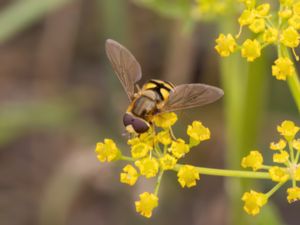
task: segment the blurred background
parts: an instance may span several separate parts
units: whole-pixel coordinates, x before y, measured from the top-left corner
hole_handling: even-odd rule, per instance
[[[241,194],[251,188],[265,192],[274,185],[270,182],[260,181],[258,185],[251,182],[203,176],[195,189],[182,189],[179,185],[175,173],[170,172],[165,176],[159,193],[160,204],[150,221],[135,213],[134,203],[140,192],[153,190],[153,182],[140,180],[133,188],[119,183],[119,174],[123,163],[99,164],[94,153],[95,144],[107,137],[117,140],[124,153],[129,153],[122,123],[122,117],[129,101],[105,54],[104,43],[107,38],[114,39],[129,48],[142,65],[143,78],[140,84],[152,78],[168,80],[175,84],[199,82],[225,88],[225,97],[216,103],[200,108],[179,112],[179,122],[175,128],[176,134],[183,136],[187,125],[194,120],[200,120],[212,131],[212,138],[193,150],[183,161],[196,165],[221,168],[240,169],[239,161],[251,149],[260,148],[267,157],[269,141],[277,141],[276,125],[288,118],[300,122],[294,102],[286,84],[271,77],[271,65],[276,56],[274,49],[267,49],[265,55],[250,66],[238,57],[221,60],[213,48],[219,32],[231,32],[227,28],[237,31],[236,16],[240,8],[232,5],[229,14],[219,15],[220,1],[202,1],[206,15],[196,19],[189,16],[196,2],[185,0],[168,1],[135,0],[0,0],[0,11],[0,225],[93,225],[172,224],[209,225],[229,224],[298,224],[299,202],[291,205],[286,202],[284,190],[277,194],[257,218],[247,216],[242,209]]]

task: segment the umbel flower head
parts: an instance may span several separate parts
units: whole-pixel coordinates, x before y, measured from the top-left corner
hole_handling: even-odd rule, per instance
[[[140,200],[135,202],[136,211],[143,216],[148,218],[152,216],[153,209],[158,206],[158,191],[163,173],[167,170],[177,171],[178,182],[180,186],[190,188],[195,186],[200,177],[200,173],[194,166],[177,164],[179,160],[183,158],[190,152],[192,148],[198,145],[202,142],[210,139],[210,130],[199,121],[195,121],[187,127],[186,132],[189,139],[187,141],[182,138],[175,138],[172,127],[178,119],[174,112],[167,113],[156,115],[153,120],[154,126],[145,133],[139,134],[133,134],[127,142],[130,148],[130,157],[123,155],[112,139],[107,139],[97,144],[96,151],[99,161],[104,162],[108,162],[119,159],[124,160],[128,162],[122,170],[120,174],[120,182],[132,186],[136,184],[137,180],[143,177],[147,179],[157,179],[155,189],[153,193],[145,192],[140,195]]]
[[[292,187],[287,189],[287,199],[289,203],[291,203],[300,200],[300,188],[296,186],[296,182],[300,180],[300,165],[299,161],[300,155],[300,141],[295,138],[300,128],[296,126],[294,122],[288,120],[284,120],[277,128],[278,133],[285,139],[279,139],[279,141],[270,143],[270,148],[273,153],[273,163],[276,165],[263,165],[263,156],[258,150],[252,151],[246,156],[242,160],[241,165],[245,168],[249,167],[255,170],[267,170],[272,181],[277,183],[269,192],[265,193],[261,193],[253,191],[247,192],[243,195],[242,200],[245,202],[244,209],[248,214],[253,215],[257,215],[260,211],[261,207],[266,204],[268,199],[284,184],[291,179]]]
[[[299,35],[300,26],[299,1],[289,1],[290,3],[286,4],[287,1],[279,1],[279,8],[277,12],[270,12],[271,7],[269,3],[257,4],[259,1],[247,0],[240,0],[244,5],[244,9],[238,19],[240,27],[239,33],[235,36],[232,34],[225,35],[221,33],[216,40],[216,44],[215,48],[221,57],[229,57],[232,53],[240,51],[241,56],[249,62],[253,62],[262,55],[262,51],[268,46],[273,46],[277,48],[278,56],[272,67],[272,75],[278,80],[285,80],[295,75],[295,70],[292,57],[289,53],[289,51],[293,52],[295,59],[299,61],[299,57],[296,55],[295,50],[299,45],[300,41],[300,33]],[[253,33],[247,37],[247,36],[240,41],[240,37],[243,29],[247,27],[248,32]]]

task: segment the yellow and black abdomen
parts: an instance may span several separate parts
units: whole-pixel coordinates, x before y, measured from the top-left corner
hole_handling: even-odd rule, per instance
[[[169,96],[169,93],[174,89],[174,85],[169,82],[164,81],[160,80],[152,79],[143,85],[142,91],[143,90],[151,90],[155,92],[157,96],[156,99],[157,102],[162,102],[167,100]]]

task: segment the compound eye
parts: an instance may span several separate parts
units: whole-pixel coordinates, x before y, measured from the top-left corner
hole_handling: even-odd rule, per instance
[[[132,115],[126,113],[123,117],[123,123],[125,127],[132,124],[134,120],[134,119]]]
[[[140,119],[135,118],[137,119],[134,119],[133,123],[132,123],[134,130],[138,133],[142,133],[146,132],[149,128],[149,124],[145,121]]]

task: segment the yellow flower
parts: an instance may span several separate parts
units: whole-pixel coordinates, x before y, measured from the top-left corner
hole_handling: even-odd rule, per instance
[[[243,157],[241,164],[242,167],[245,168],[250,167],[255,171],[261,168],[263,163],[263,158],[262,154],[258,151],[254,150],[255,151],[250,151],[250,153],[245,157]]]
[[[286,169],[275,166],[274,166],[269,169],[269,174],[271,177],[272,181],[279,182],[283,182],[287,180],[288,178],[289,180],[289,175],[286,170]]]
[[[155,158],[146,158],[139,160],[135,162],[135,164],[139,169],[142,176],[143,174],[146,178],[150,178],[156,176],[157,173],[159,168],[159,164]]]
[[[260,43],[256,40],[252,40],[248,39],[243,43],[241,51],[242,57],[247,58],[247,61],[251,62],[255,59],[261,55],[261,47]]]
[[[136,144],[131,147],[131,154],[134,159],[136,159],[141,158],[146,156],[151,149],[151,145],[150,147],[149,145],[142,142]]]
[[[259,15],[257,16],[263,17],[267,16],[270,10],[270,4],[266,3],[264,4],[260,4],[262,5],[257,6],[255,12]]]
[[[97,143],[95,151],[97,153],[97,157],[99,161],[103,162],[107,161],[108,162],[115,160],[117,160],[120,155],[121,155],[120,151],[113,140],[109,139],[104,139],[104,143],[101,142]]]
[[[300,139],[296,139],[298,140],[293,140],[292,144],[293,148],[297,150],[298,151],[300,151]]]
[[[291,141],[299,130],[299,127],[295,126],[294,122],[286,120],[282,122],[280,126],[277,126],[277,131],[283,136],[288,140],[286,141]]]
[[[189,188],[195,186],[196,184],[196,180],[198,180],[200,179],[200,175],[196,168],[194,166],[188,165],[184,165],[182,166],[181,166],[177,174],[178,180],[178,181],[183,188],[186,186]]]
[[[153,121],[156,126],[159,127],[166,129],[170,128],[172,126],[176,123],[177,119],[178,119],[176,114],[173,112],[168,112],[160,114],[154,116]]]
[[[136,211],[139,213],[143,216],[149,218],[153,215],[152,214],[153,209],[157,207],[158,205],[158,197],[151,193],[145,192],[139,195],[140,198],[140,201],[135,201]]]
[[[150,145],[148,146],[153,146],[154,142],[154,137],[152,129],[150,127],[149,131],[141,134],[137,137],[133,137],[133,138],[128,140],[127,144],[133,146],[139,143],[144,143]]]
[[[289,18],[292,14],[292,10],[288,8],[287,8],[280,10],[278,13],[279,17],[284,18],[282,19],[286,19]]]
[[[170,138],[170,134],[168,130],[164,130],[160,132],[156,135],[156,140],[162,144],[165,145],[169,145],[172,141],[171,136]]]
[[[294,2],[294,0],[279,0],[280,4],[283,6],[288,6],[288,7],[292,6],[292,5]]]
[[[280,139],[277,143],[271,142],[270,145],[270,149],[273,150],[283,150],[286,146],[286,141],[285,141],[282,139]]]
[[[241,200],[245,202],[244,206],[244,210],[249,214],[255,216],[253,215],[257,215],[260,212],[260,208],[266,204],[268,199],[266,195],[265,194],[256,192],[252,190],[250,190],[250,192],[245,192]]]
[[[288,193],[287,199],[289,203],[292,203],[296,201],[300,200],[300,188],[298,187],[291,187],[293,188],[288,188],[287,191],[287,195]]]
[[[293,175],[293,179],[297,180],[295,181],[300,181],[300,167],[298,164],[298,166],[295,170]]]
[[[292,61],[287,57],[280,57],[275,61],[275,65],[272,66],[272,75],[276,77],[276,79],[281,80],[286,80],[287,75],[288,76],[291,76],[294,72],[294,66]]]
[[[169,152],[173,152],[172,153],[176,158],[180,158],[184,156],[185,154],[189,152],[189,150],[190,150],[188,145],[187,144],[186,145],[184,140],[179,138],[179,139],[175,140],[177,141],[172,141],[172,143],[169,149],[168,150]]]
[[[251,24],[254,21],[255,17],[255,11],[253,10],[249,10],[247,9],[243,11],[241,15],[238,19],[239,24],[242,26]]]
[[[138,178],[138,174],[136,170],[132,165],[128,164],[123,168],[123,172],[120,175],[120,182],[123,183],[127,184],[131,186],[133,186],[136,182]]]
[[[193,139],[198,142],[210,139],[210,130],[204,126],[202,124],[200,121],[193,121],[192,125],[188,125],[187,132],[188,135]]]
[[[256,2],[255,0],[240,0],[238,1],[244,3],[247,8],[250,9],[251,9],[255,6]]]
[[[299,15],[300,17],[300,2],[299,1],[293,4],[293,11],[295,15]]]
[[[220,56],[225,57],[229,56],[229,55],[235,51],[237,45],[235,41],[235,40],[231,34],[227,34],[226,37],[224,34],[220,34],[218,38],[216,40],[217,46],[216,44],[215,48],[220,55]]]
[[[289,157],[289,156],[288,152],[287,152],[283,150],[284,151],[282,151],[279,153],[274,154],[273,157],[273,161],[276,163],[286,163],[288,161]]]
[[[290,26],[284,30],[283,31],[280,40],[284,45],[288,47],[293,48],[297,47],[299,44],[299,34],[295,28],[291,26]]]
[[[288,21],[289,25],[290,25],[296,29],[300,29],[300,16],[298,15],[293,15]]]
[[[265,20],[262,18],[256,18],[258,19],[254,19],[252,23],[250,24],[249,28],[252,32],[257,33],[259,33],[265,30]]]
[[[279,33],[277,29],[273,28],[269,28],[266,30],[265,31],[263,35],[263,41],[270,44],[271,43],[273,43],[277,41],[278,37],[278,33]]]
[[[164,170],[168,170],[173,169],[177,162],[177,159],[169,154],[165,154],[162,158],[159,159],[161,167]]]

